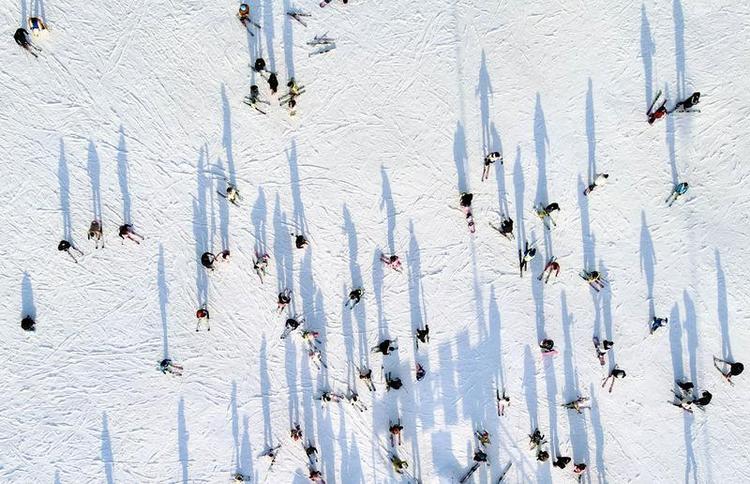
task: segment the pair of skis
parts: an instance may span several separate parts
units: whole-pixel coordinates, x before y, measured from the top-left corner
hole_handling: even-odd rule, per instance
[[[243,100],[244,103],[252,107],[257,111],[262,114],[266,116],[267,112],[259,108],[257,104],[260,102],[266,104],[270,105],[270,102],[258,99],[253,99],[251,96],[247,95]]]
[[[504,389],[503,389],[501,394],[500,388],[496,389],[496,394],[497,412],[499,417],[504,415],[505,407],[510,405],[510,400],[507,396]]]
[[[535,208],[534,211],[538,217],[542,220],[544,225],[547,230],[551,230],[550,221],[552,226],[556,227],[556,223],[550,213],[546,211],[543,205],[540,205],[539,208]]]
[[[466,482],[473,474],[479,467],[479,463],[475,462],[467,472],[460,478],[459,483],[462,484]],[[509,462],[504,469],[498,478],[497,483],[503,482],[512,465],[512,462]]]
[[[309,57],[312,57],[316,55],[324,54],[333,50],[337,47],[335,43],[328,43],[330,44],[326,44],[321,48],[308,54]]]
[[[291,10],[287,12],[288,17],[289,16],[298,22],[305,27],[307,27],[308,26],[305,20],[302,19],[305,17],[311,17],[311,14],[305,12],[300,10]]]
[[[300,86],[298,87],[298,91],[295,95],[290,92],[279,97],[279,102],[280,106],[283,106],[288,103],[289,98],[293,97],[297,97],[305,92],[305,86]]]

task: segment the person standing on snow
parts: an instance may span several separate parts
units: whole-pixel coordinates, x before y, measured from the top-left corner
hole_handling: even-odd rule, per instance
[[[21,326],[24,331],[33,332],[36,330],[35,324],[36,324],[34,320],[30,315],[26,315],[22,320],[21,322]]]
[[[672,111],[682,112],[689,111],[695,105],[699,103],[701,94],[700,92],[694,92],[691,96],[684,100],[677,103]]]
[[[205,325],[210,332],[210,317],[209,312],[205,306],[201,306],[196,312],[197,323],[196,330],[197,333],[200,329],[201,325]]]
[[[159,368],[161,372],[165,374],[169,373],[178,376],[182,376],[183,367],[172,362],[172,360],[168,358],[164,358],[160,363]]]
[[[33,45],[28,36],[28,32],[24,28],[20,28],[16,30],[14,35],[14,39],[17,44],[35,57],[38,57],[38,54],[31,49],[40,50]]]
[[[734,385],[731,379],[734,376],[740,375],[744,370],[744,365],[739,362],[731,362],[718,358],[714,356],[714,365],[720,372],[723,376],[730,384]],[[723,368],[729,365],[729,368],[726,372]],[[718,366],[721,362],[722,367]]]
[[[71,249],[76,251],[81,256],[83,256],[83,252],[81,251],[70,242],[66,240],[61,240],[58,245],[58,251],[63,251],[67,253],[74,261],[74,262],[78,263],[78,261],[74,255],[70,251]]]
[[[429,342],[429,327],[426,323],[424,329],[419,329],[419,327],[416,331],[416,338],[420,341],[425,344]]]
[[[389,355],[393,351],[398,349],[398,346],[391,344],[396,342],[395,340],[385,339],[376,346],[375,345],[372,349],[373,352],[379,352],[385,355]]]
[[[101,241],[103,237],[102,226],[101,222],[98,220],[93,220],[90,225],[88,233],[88,240],[95,239],[95,248],[98,249],[99,247],[99,241]],[[102,248],[104,247],[104,243],[102,241]]]
[[[214,271],[214,263],[217,257],[213,253],[209,252],[204,252],[201,256],[201,264],[208,270]]]
[[[352,310],[360,301],[364,294],[364,289],[360,287],[352,290],[349,294],[349,299],[346,304]]]
[[[124,224],[119,227],[118,232],[120,238],[123,239],[123,243],[126,238],[133,241],[138,244],[141,242],[137,239],[143,240],[144,237],[134,232],[132,224]]]
[[[592,192],[596,188],[605,185],[610,175],[605,173],[601,173],[596,175],[592,183],[584,190],[583,195],[587,195]]]

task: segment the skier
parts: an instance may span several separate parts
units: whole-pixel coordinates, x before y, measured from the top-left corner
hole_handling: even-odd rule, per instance
[[[498,416],[504,416],[505,408],[510,405],[510,399],[507,395],[504,388],[502,392],[502,396],[499,389],[496,389],[496,396],[498,408]]]
[[[294,427],[290,430],[290,435],[293,440],[297,441],[301,440],[302,436],[302,431],[299,423],[296,423]]]
[[[144,240],[144,237],[138,234],[133,231],[133,226],[130,224],[124,224],[119,227],[118,233],[121,239],[123,239],[123,244],[125,239],[125,238],[129,239],[139,244],[141,243],[138,239]]]
[[[312,464],[313,464],[318,461],[317,460],[317,453],[318,453],[317,449],[312,443],[308,442],[308,445],[303,447],[307,456],[311,463]]]
[[[385,254],[381,254],[380,260],[388,267],[398,272],[402,272],[402,266],[398,256],[395,255],[387,256]]]
[[[399,474],[403,474],[403,473],[408,467],[408,462],[399,458],[396,454],[391,456],[391,462],[395,472]]]
[[[558,353],[556,352],[558,351],[554,349],[554,341],[551,339],[544,339],[540,342],[539,346],[541,350],[543,355],[554,354]]]
[[[583,195],[587,195],[593,191],[597,187],[603,186],[607,181],[609,174],[603,173],[596,175],[592,183],[584,190]]]
[[[669,112],[666,108],[666,99],[662,101],[658,108],[654,109],[658,99],[662,95],[660,90],[657,95],[652,104],[647,112],[648,124],[651,125],[658,119],[662,118],[669,114]]]
[[[327,365],[323,362],[321,350],[313,345],[312,344],[308,351],[308,355],[311,360],[315,366],[319,369],[323,368],[327,368]]]
[[[376,346],[372,347],[372,352],[379,352],[385,355],[389,355],[393,351],[398,349],[398,347],[391,343],[396,343],[396,340],[385,339]]]
[[[240,21],[245,27],[249,29],[251,24],[255,27],[260,29],[260,25],[250,19],[250,9],[247,3],[242,3],[239,7],[238,13],[237,15]],[[252,31],[248,31],[253,35]]]
[[[488,178],[491,165],[495,163],[495,162],[499,160],[500,164],[503,164],[503,159],[502,155],[498,152],[492,152],[485,156],[484,161],[484,165],[482,177],[481,182]]]
[[[560,210],[559,205],[554,202],[544,206],[541,203],[536,210],[537,215],[541,218],[546,228],[549,229],[550,227],[547,223],[547,219],[549,219],[554,227],[556,223],[552,216],[552,212]]]
[[[290,110],[290,115],[294,115],[295,113],[293,109],[296,107],[296,99],[302,92],[301,87],[297,83],[293,77],[288,81],[287,86],[289,89],[287,95],[282,99],[287,98],[286,102],[287,106]]]
[[[464,211],[469,229],[473,233],[475,229],[475,225],[472,212],[471,205],[473,198],[473,194],[464,192],[460,194],[460,200],[459,200],[461,208]]]
[[[487,454],[481,450],[477,449],[474,453],[473,460],[478,463],[485,463],[489,464]]]
[[[619,369],[616,364],[607,377],[603,379],[602,388],[604,388],[607,382],[611,379],[611,381],[609,389],[609,393],[611,393],[613,388],[614,383],[616,379],[621,379],[626,377],[626,371]]]
[[[560,272],[560,264],[556,261],[556,257],[552,256],[546,265],[542,273],[538,277],[537,279],[540,280],[546,275],[544,282],[546,285],[549,280],[554,271],[555,278],[557,278]]]
[[[267,274],[267,270],[268,264],[270,257],[266,252],[258,257],[256,253],[257,260],[256,258],[254,261],[253,267],[260,280],[263,284],[264,278]]]
[[[418,341],[420,341],[425,344],[429,342],[429,327],[426,323],[423,329],[419,329],[419,327],[416,331],[416,337]]]
[[[525,243],[525,248],[522,255],[519,249],[520,269],[521,278],[524,271],[528,270],[528,263],[535,257],[536,253],[536,248],[529,246],[528,242]]]
[[[350,388],[347,393],[346,398],[352,405],[355,408],[363,412],[367,410],[366,405],[359,400],[358,393]]]
[[[572,459],[570,457],[562,456],[558,456],[555,460],[552,465],[561,469],[563,469],[570,463]]]
[[[168,373],[172,374],[176,376],[182,376],[183,367],[172,362],[172,360],[168,358],[164,358],[160,363],[159,367],[160,371],[164,374]]]
[[[291,302],[291,290],[287,288],[278,293],[277,304],[277,310],[280,314],[286,306]]]
[[[313,468],[309,468],[309,474],[308,476],[311,482],[318,482],[325,483],[325,482],[322,477],[322,473],[320,471]]]
[[[361,299],[364,294],[364,289],[360,287],[352,290],[349,294],[349,299],[345,305],[351,309],[352,309],[359,303]],[[351,306],[348,305],[351,303]]]
[[[285,323],[285,328],[281,338],[282,339],[286,338],[289,334],[295,330],[304,322],[304,318],[298,318],[296,315],[295,318],[288,318]]]
[[[293,234],[291,235],[295,237],[295,245],[297,249],[301,249],[305,248],[308,244],[308,240],[306,239],[304,235],[300,234],[297,235]]]
[[[540,449],[542,445],[546,444],[548,442],[543,438],[545,437],[537,427],[533,433],[529,435],[530,441],[530,449],[532,450],[536,448]]]
[[[723,376],[730,384],[734,385],[731,379],[731,377],[740,375],[744,370],[744,365],[739,362],[731,362],[723,360],[714,356],[714,365],[720,372]],[[726,366],[727,364],[729,367],[728,371],[724,371],[722,368]],[[718,363],[722,363],[722,367],[719,366]]]
[[[250,476],[246,476],[240,473],[236,473],[232,475],[233,483],[237,484],[245,482],[251,482],[251,478]]]
[[[204,252],[201,256],[201,264],[207,269],[213,271],[214,269],[214,261],[216,260],[216,256],[213,253],[209,252]]]
[[[261,455],[261,457],[269,457],[270,459],[270,464],[269,468],[273,466],[278,455],[281,444],[278,445],[274,447],[270,447],[264,451]]]
[[[336,403],[340,402],[343,397],[343,396],[340,395],[329,391],[324,391],[318,398],[318,400],[320,400],[325,403],[334,402]]]
[[[253,70],[256,72],[260,73],[266,70],[266,64],[265,60],[261,57],[257,58],[254,64]]]
[[[579,463],[574,465],[573,474],[578,477],[579,483],[582,478],[583,473],[586,471],[587,465],[584,463]]]
[[[396,423],[390,422],[389,420],[389,428],[391,444],[393,446],[397,445],[394,443],[397,441],[400,446],[402,442],[401,437],[401,431],[403,430],[403,426],[402,426],[399,418]]]
[[[691,400],[686,403],[691,404],[696,404],[700,408],[704,407],[710,403],[712,399],[712,394],[708,391],[703,391],[700,397],[696,399]]]
[[[311,348],[315,348],[315,343],[320,343],[319,339],[318,341],[319,333],[318,331],[303,330],[301,334],[302,338],[309,344]]]
[[[359,379],[364,381],[367,387],[371,391],[376,391],[375,387],[371,377],[372,377],[372,370],[369,368],[359,368]]]
[[[16,30],[14,35],[14,39],[19,46],[23,48],[30,53],[35,57],[38,57],[38,54],[31,49],[40,50],[31,43],[28,37],[28,33],[24,28],[20,28]]]
[[[497,231],[502,235],[510,240],[514,240],[513,231],[513,219],[503,214],[500,215],[501,220],[500,227],[498,227],[490,222],[490,226]]]
[[[232,185],[233,184],[228,184],[225,197],[229,202],[239,207],[239,202],[241,199],[239,192],[236,186]],[[252,86],[251,89],[252,91]]]
[[[537,461],[542,462],[546,462],[549,458],[549,454],[547,451],[539,449],[536,455],[536,457]]]
[[[576,400],[563,404],[562,406],[568,409],[573,409],[579,414],[583,414],[582,409],[589,408],[591,407],[586,403],[590,398],[579,396]]]
[[[420,363],[416,363],[416,381],[420,381],[426,376],[426,372],[424,368]]]
[[[614,342],[609,340],[604,340],[600,343],[598,337],[594,337],[594,343],[597,355],[602,366],[605,364],[605,356],[609,350],[614,346]]]
[[[215,260],[221,262],[228,262],[231,254],[229,250],[225,249],[220,252],[220,253],[216,255]]]
[[[260,103],[270,105],[269,101],[261,99],[260,96],[259,90],[257,85],[251,85],[250,91],[249,95],[245,96],[244,102],[255,109],[262,114],[268,114],[257,105]]]
[[[390,389],[399,390],[402,386],[403,385],[401,379],[397,377],[392,379],[391,377],[391,373],[389,372],[390,373],[386,373],[386,386],[387,391],[390,391]]]
[[[481,430],[477,430],[475,433],[480,444],[481,445],[485,448],[491,444],[489,432],[485,430],[479,431]]]
[[[208,331],[210,331],[210,316],[208,311],[205,305],[199,308],[196,312],[197,324],[196,328],[196,332],[199,331],[202,324],[206,326]]]
[[[663,326],[665,326],[668,322],[668,318],[662,318],[654,317],[650,326],[650,333],[652,334],[658,329]]]
[[[673,112],[677,111],[682,112],[690,111],[693,106],[699,103],[701,94],[700,92],[694,92],[691,96],[684,100],[677,103],[672,111]]]
[[[674,187],[672,192],[665,202],[670,208],[676,200],[687,192],[689,185],[687,182],[681,182]]]
[[[272,94],[276,94],[278,89],[278,84],[277,74],[272,72],[269,75],[268,81],[269,87],[271,91]]]
[[[98,249],[99,247],[99,241],[102,240],[103,235],[101,222],[98,220],[93,220],[90,225],[88,233],[88,240],[95,239],[95,248]],[[104,243],[102,241],[102,248],[104,247]]]
[[[35,324],[36,324],[34,320],[30,315],[26,315],[22,320],[21,322],[21,326],[23,330],[32,332],[36,330]]]
[[[593,271],[581,270],[580,277],[584,279],[596,292],[600,292],[605,286],[605,282],[606,282],[598,271]]]
[[[70,251],[72,249],[76,251],[81,257],[84,253],[82,252],[70,242],[66,240],[61,240],[58,245],[58,251],[63,251],[67,253],[76,263],[78,262],[76,258]]]

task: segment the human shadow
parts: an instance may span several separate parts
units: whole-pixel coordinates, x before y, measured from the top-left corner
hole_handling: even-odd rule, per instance
[[[262,337],[259,355],[259,367],[260,381],[262,396],[262,404],[264,440],[265,447],[271,447],[273,443],[272,422],[270,405],[271,383],[268,368],[268,356],[266,336],[265,333]]]
[[[288,411],[290,429],[295,424],[300,423],[299,406],[300,406],[299,399],[297,376],[297,355],[295,346],[291,338],[285,338],[285,372],[287,387],[289,388]]]
[[[267,63],[268,67],[271,72],[276,72],[274,46],[274,12],[273,8],[274,0],[264,0],[263,9],[263,31],[266,41]]]
[[[521,148],[517,144],[516,153],[516,157],[514,165],[514,175],[513,173],[514,183],[516,215],[515,225],[517,233],[516,237],[517,247],[520,254],[524,248],[525,234],[524,213],[523,214],[524,203],[523,197],[525,188],[525,184],[521,159]]]
[[[21,318],[28,316],[35,320],[36,320],[36,307],[34,301],[33,289],[32,285],[31,278],[28,272],[24,272],[23,275],[21,287],[21,307],[22,311]]]
[[[677,85],[677,97],[683,100],[686,96],[686,59],[684,33],[685,29],[685,23],[683,10],[680,0],[673,0],[673,15],[675,27],[675,47],[676,63]]]
[[[182,474],[182,480],[183,484],[188,484],[189,480],[188,469],[189,461],[188,448],[189,434],[186,427],[186,423],[184,403],[184,397],[181,397],[178,406],[178,419],[177,426],[178,440],[179,460],[181,464]]]
[[[292,191],[292,195],[294,214],[294,219],[295,229],[305,234],[307,233],[307,228],[304,206],[301,195],[301,184],[299,172],[299,168],[296,141],[292,140],[290,149],[287,152],[287,159],[289,164],[290,174],[290,184]]]
[[[221,84],[221,93],[223,113],[223,138],[222,140],[227,162],[228,180],[231,185],[235,186],[237,185],[234,159],[233,155],[232,138],[231,109],[226,92],[226,88],[224,83]]]
[[[501,213],[506,216],[510,216],[507,198],[507,194],[505,180],[505,174],[504,163],[502,162],[496,164],[496,180],[498,195],[498,201]],[[503,152],[502,143],[494,122],[490,124],[490,132],[491,146],[502,154]]]
[[[252,449],[249,437],[249,418],[247,415],[243,415],[243,429],[240,447],[238,469],[238,471],[244,475],[253,475],[252,454]]]
[[[262,57],[262,46],[260,41],[257,36],[260,35],[260,30],[251,24],[250,26],[246,27],[246,37],[251,65],[257,58]],[[250,12],[260,12],[259,0],[244,0],[244,2],[248,4]],[[254,69],[251,69],[251,84],[256,84],[256,73]],[[252,21],[255,22],[259,19],[252,15]]]
[[[286,71],[289,78],[295,77],[294,54],[294,36],[292,23],[293,19],[289,15],[284,15],[283,38],[285,62]],[[290,0],[283,0],[283,6],[284,12],[288,12],[292,7]]]
[[[228,250],[229,248],[229,201],[227,200],[220,200],[219,207],[220,235],[222,250]],[[219,173],[224,174],[224,167],[221,159],[219,158],[216,162],[216,168]],[[218,185],[216,192],[221,193],[224,189],[223,180],[217,179],[216,181]]]
[[[206,149],[204,146],[200,152],[197,168],[197,195],[193,202],[193,233],[195,241],[196,271],[196,287],[198,304],[206,304],[208,301],[208,278],[206,270],[200,263],[201,257],[203,253],[211,250],[209,246],[208,237],[207,194],[209,184],[205,174],[205,167],[207,155]]]
[[[286,214],[281,209],[280,197],[277,191],[275,198],[274,213],[273,219],[274,221],[274,257],[276,261],[277,283],[277,291],[280,292],[286,289],[293,290],[293,265],[292,242],[291,238],[286,235],[289,233]],[[290,314],[295,314],[296,310],[295,298],[293,296],[289,304]],[[258,226],[256,223],[256,231]]]
[[[159,253],[157,267],[157,275],[159,295],[159,302],[162,327],[163,351],[163,358],[168,358],[169,354],[167,318],[167,307],[169,299],[169,292],[166,280],[164,253],[163,245],[159,244]]]
[[[722,359],[729,361],[734,361],[732,353],[729,326],[726,277],[721,262],[721,258],[718,249],[715,249],[715,263],[717,275],[717,306],[718,318],[722,335]]]
[[[688,352],[688,357],[690,373],[690,379],[698,388],[698,370],[697,365],[699,340],[697,326],[697,317],[694,303],[685,289],[683,292],[683,298],[685,314],[683,329],[685,333]]]
[[[20,0],[20,27],[25,28],[27,28],[28,11],[27,10],[27,0]]]
[[[536,363],[529,346],[525,344],[524,349],[524,375],[523,379],[524,393],[529,414],[529,431],[530,435],[539,425],[538,416],[538,406],[536,374]]]
[[[445,423],[450,425],[455,424],[458,420],[458,415],[454,399],[458,397],[458,384],[456,380],[456,360],[458,356],[454,354],[452,346],[450,342],[444,342],[439,345],[438,350],[438,358],[440,362],[439,383],[440,391],[437,393],[442,396],[443,409],[444,413]]]
[[[381,165],[381,181],[382,191],[380,207],[382,211],[385,207],[387,222],[387,237],[389,253],[394,254],[396,249],[395,248],[396,211],[389,179],[388,175],[383,165]]]
[[[369,352],[367,344],[365,303],[361,302],[352,309],[343,308],[343,318],[344,334],[347,335],[347,329],[352,335],[352,341],[354,337],[351,321],[353,313],[357,323],[357,330],[356,345],[358,349],[358,363],[360,367],[369,368]],[[348,207],[344,203],[343,210],[343,231],[348,237],[348,253],[351,288],[363,287],[364,283],[360,266],[357,260],[359,251],[356,229],[352,220]],[[347,343],[348,377],[347,381],[353,388],[356,384],[353,367],[354,361],[353,349],[356,343],[355,342]],[[346,285],[343,290],[343,297],[347,298],[347,290]]]
[[[537,91],[534,118],[534,130],[535,150],[537,162],[537,180],[536,203],[547,205],[553,201],[549,199],[546,164],[547,154],[549,148],[549,142],[545,118],[541,103],[541,96]],[[552,241],[551,229],[544,229],[545,255],[545,260],[549,260],[554,253]]]
[[[654,291],[655,273],[655,266],[657,263],[654,247],[646,219],[645,213],[642,209],[641,216],[641,227],[640,248],[639,252],[640,256],[640,264],[641,274],[645,277],[647,288],[647,297],[649,308],[648,320],[650,321],[655,315]]]
[[[88,158],[87,169],[90,181],[92,192],[92,207],[94,220],[102,220],[101,194],[100,177],[100,161],[93,141],[89,141],[88,150]]]
[[[255,252],[259,254],[263,253],[267,250],[266,243],[267,221],[267,205],[264,189],[260,186],[258,188],[258,195],[252,210],[251,216],[254,229],[255,248]]]
[[[604,434],[601,416],[596,396],[594,384],[590,382],[589,387],[589,393],[591,406],[590,411],[591,424],[594,432],[595,443],[597,482],[600,484],[604,484],[607,482],[606,475],[606,470],[604,457],[605,443]]]
[[[237,397],[237,387],[236,380],[232,380],[230,399],[230,408],[232,423],[232,435],[233,439],[234,461],[236,472],[241,472],[240,453],[239,419]]]
[[[105,471],[105,475],[107,484],[114,484],[114,461],[112,449],[107,413],[103,411],[102,416],[101,449],[101,456]]]
[[[435,468],[435,472],[439,475],[447,476],[455,473],[457,469],[465,467],[463,463],[459,463],[453,451],[452,438],[451,432],[446,430],[434,432],[431,435],[432,461]]]
[[[668,152],[669,162],[673,186],[677,185],[678,181],[676,154],[675,127],[674,116],[666,116],[665,124],[666,134],[666,140]],[[669,97],[669,90],[667,85],[665,83],[664,92],[665,99]]]
[[[561,291],[561,300],[562,325],[564,340],[563,362],[565,379],[564,394],[564,402],[572,401],[581,396],[581,392],[575,362],[574,347],[572,335],[573,317],[568,309],[566,293]],[[574,462],[589,462],[589,453],[587,443],[587,432],[584,417],[568,409],[569,437],[573,452]],[[555,451],[559,456],[559,449],[555,443]]]
[[[413,221],[409,221],[409,245],[406,259],[408,263],[407,272],[409,293],[410,311],[411,334],[416,336],[416,330],[424,327],[425,323],[425,306],[423,296],[421,276],[421,261],[419,244],[415,236]],[[415,349],[415,355],[417,350],[418,340],[414,337]]]
[[[496,379],[496,388],[501,391],[506,388],[506,380],[504,372],[502,341],[502,332],[501,315],[499,309],[494,285],[492,284],[490,289],[488,315],[489,333],[489,339],[491,350],[493,357],[493,366],[496,370],[495,381]]]
[[[457,186],[459,193],[469,192],[470,191],[467,172],[467,155],[465,131],[462,122],[457,122],[454,138],[453,150],[454,160],[456,166],[458,181],[458,186]]]
[[[596,160],[596,147],[595,124],[595,120],[593,94],[593,86],[591,78],[589,76],[586,100],[586,126],[588,153],[588,183],[592,183],[595,178],[597,173]]]
[[[33,16],[37,17],[42,19],[42,21],[46,22],[46,18],[43,0],[31,0],[31,11]]]
[[[60,139],[60,154],[58,166],[58,176],[60,196],[60,204],[63,221],[63,239],[73,243],[72,236],[72,228],[70,204],[70,179],[66,156],[65,155],[64,141]]]
[[[131,213],[131,197],[129,189],[129,167],[127,155],[127,149],[124,128],[121,124],[119,132],[119,140],[117,152],[117,157],[118,179],[120,189],[123,202],[123,224],[132,224]]]
[[[480,105],[480,111],[482,130],[482,142],[483,152],[485,155],[492,150],[490,144],[491,139],[490,130],[490,117],[489,108],[490,98],[492,94],[492,89],[486,61],[486,55],[484,50],[482,50],[478,85],[476,91],[479,97]]]
[[[644,67],[645,89],[645,110],[649,107],[653,101],[654,97],[653,90],[653,56],[655,52],[655,43],[653,39],[646,9],[642,2],[641,11],[641,35],[640,39],[641,47],[641,55]]]
[[[677,305],[674,305],[671,311],[668,326],[673,369],[674,381],[684,381],[686,377],[684,370],[683,349],[682,336],[683,328],[681,324]],[[690,482],[690,474],[692,473],[694,482],[697,483],[697,463],[693,447],[692,422],[693,418],[691,414],[683,411],[683,432],[686,458],[685,483]]]

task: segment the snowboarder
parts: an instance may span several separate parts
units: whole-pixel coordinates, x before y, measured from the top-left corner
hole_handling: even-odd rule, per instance
[[[201,264],[208,270],[214,271],[214,263],[216,259],[216,257],[213,253],[209,252],[204,252],[201,256]]]
[[[586,402],[590,399],[587,397],[580,396],[575,400],[561,405],[566,408],[575,410],[579,414],[583,414],[582,409],[591,408]]]
[[[266,64],[265,60],[261,57],[260,57],[255,60],[253,70],[256,72],[260,73],[266,70]]]
[[[402,266],[398,256],[394,255],[386,256],[385,254],[381,254],[380,260],[388,267],[398,272],[402,272]]]
[[[287,288],[278,293],[277,304],[277,310],[280,314],[286,306],[290,304],[291,300],[291,290]]]
[[[678,112],[685,112],[692,111],[693,106],[699,103],[701,94],[700,92],[694,92],[691,96],[684,100],[677,103],[672,111],[673,112],[677,111]]]
[[[594,336],[594,343],[595,349],[601,365],[605,365],[605,356],[608,352],[613,346],[615,342],[608,340],[603,340],[600,344],[599,338]]]
[[[565,469],[566,466],[570,463],[572,459],[570,457],[564,456],[558,456],[554,461],[552,465],[561,469]]]
[[[504,416],[505,408],[510,405],[510,398],[506,394],[505,389],[503,389],[501,395],[500,389],[496,389],[496,397],[498,409],[498,416]]]
[[[558,353],[556,352],[558,351],[554,349],[554,341],[551,339],[543,339],[539,344],[539,346],[541,350],[543,355],[554,354]]]
[[[200,329],[201,325],[205,325],[210,332],[210,316],[208,311],[205,305],[199,308],[196,312],[197,323],[196,330],[197,333]]]
[[[426,371],[423,366],[419,363],[417,361],[416,366],[416,379],[417,381],[421,381],[426,375]]]
[[[650,333],[652,334],[658,329],[661,327],[665,326],[668,322],[668,318],[664,318],[654,317],[651,323],[650,328]]]
[[[278,81],[277,74],[272,72],[269,75],[268,81],[269,87],[271,91],[272,94],[276,94],[278,89]]]
[[[400,446],[402,442],[401,435],[401,431],[403,430],[403,426],[401,424],[400,417],[395,424],[389,420],[389,428],[391,444],[393,446],[395,446],[397,441]]]
[[[544,278],[544,283],[547,284],[554,271],[555,278],[557,278],[560,272],[560,264],[556,261],[556,257],[552,256],[549,260],[545,267],[543,271],[538,277],[537,279],[540,280],[546,275],[545,280]]]
[[[489,431],[483,430],[478,430],[474,432],[480,444],[483,448],[485,448],[491,444]]]
[[[681,182],[674,187],[672,192],[666,200],[665,203],[667,203],[670,208],[676,200],[687,192],[689,185],[687,182]]]
[[[364,294],[364,289],[360,287],[352,290],[349,294],[349,299],[345,305],[351,309],[352,309],[359,303]]]
[[[308,241],[303,234],[298,234],[297,235],[293,234],[291,235],[295,237],[295,245],[297,249],[303,249],[308,245]]]
[[[66,240],[61,240],[58,245],[58,251],[63,251],[67,253],[76,263],[78,262],[76,258],[70,251],[71,249],[76,251],[80,256],[83,256],[83,252],[81,251],[70,242]]]
[[[300,326],[304,322],[304,318],[300,318],[296,316],[293,318],[288,318],[285,323],[285,328],[282,334],[281,339],[283,339]]]
[[[172,360],[168,358],[164,358],[160,363],[159,367],[160,371],[164,374],[168,373],[172,374],[176,376],[182,376],[183,367],[172,362]]]
[[[88,240],[95,239],[95,248],[98,249],[99,247],[99,243],[102,239],[103,235],[101,222],[98,220],[93,220],[90,225],[88,233]],[[105,246],[102,240],[102,248]]]
[[[609,393],[611,393],[613,388],[614,383],[616,379],[621,379],[626,377],[626,373],[623,369],[622,371],[616,364],[607,377],[603,379],[602,388],[604,388],[607,382],[611,380],[609,389]]]
[[[372,352],[379,352],[385,355],[389,355],[393,351],[398,349],[398,345],[395,345],[396,341],[395,340],[385,339],[376,346],[372,347]]]
[[[714,356],[714,365],[720,372],[723,376],[730,384],[734,385],[731,379],[733,376],[737,376],[741,374],[744,370],[744,365],[739,362],[731,362],[718,358]],[[728,364],[729,368],[726,372],[723,368]],[[721,363],[723,365],[721,367],[717,364]]]
[[[596,175],[592,183],[584,190],[583,195],[587,195],[593,191],[597,187],[603,186],[607,181],[609,174],[603,173]]]
[[[466,219],[469,230],[473,233],[475,230],[475,224],[471,207],[471,205],[473,198],[473,194],[471,193],[464,192],[460,194],[460,200],[459,200],[461,208],[465,214]]]
[[[28,32],[22,28],[16,30],[14,35],[14,39],[19,46],[23,48],[28,52],[32,54],[34,57],[38,57],[38,54],[33,50],[40,50],[35,46],[33,45],[28,36]]]
[[[399,458],[396,454],[391,456],[391,461],[393,468],[396,473],[401,474],[408,468],[408,462]]]
[[[301,440],[302,436],[302,431],[299,423],[296,423],[294,427],[290,430],[290,436],[293,440],[297,441]]]
[[[423,329],[419,329],[419,327],[416,331],[416,336],[417,340],[422,342],[423,343],[429,343],[429,327],[426,323]]]
[[[391,378],[391,373],[389,372],[387,373],[386,374],[386,391],[390,391],[391,389],[398,390],[403,386],[401,379],[397,377],[395,378]]]
[[[33,332],[36,330],[35,324],[36,324],[34,320],[30,315],[27,315],[22,319],[21,324],[22,329],[26,331]]]
[[[545,206],[541,202],[539,206],[536,210],[537,214],[543,222],[546,228],[551,229],[546,219],[549,219],[554,227],[556,223],[551,214],[555,211],[559,211],[560,209],[557,203],[553,202]]]
[[[522,254],[519,248],[520,270],[520,274],[522,278],[523,272],[528,270],[528,263],[535,257],[536,253],[536,248],[532,246],[530,248],[528,241],[525,244],[525,248]]]
[[[584,279],[596,292],[600,292],[605,286],[606,281],[601,275],[598,271],[593,271],[581,270],[580,277]]]
[[[492,152],[485,156],[484,161],[484,165],[482,177],[481,182],[487,179],[489,175],[490,168],[492,164],[499,160],[500,164],[503,164],[503,159],[502,155],[498,152]]]
[[[134,232],[132,224],[124,224],[119,227],[118,233],[120,238],[123,239],[123,243],[126,238],[135,242],[135,243],[140,244],[140,241],[137,239],[143,240],[144,237]]]
[[[359,368],[359,379],[364,381],[367,387],[371,391],[376,391],[374,384],[372,380],[372,370],[369,368]]]

